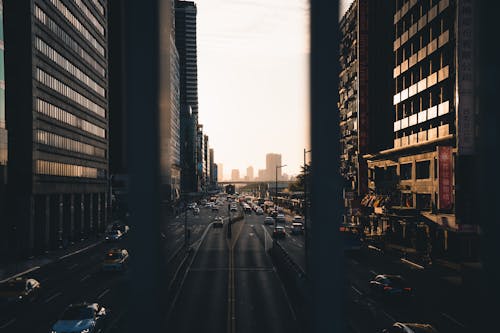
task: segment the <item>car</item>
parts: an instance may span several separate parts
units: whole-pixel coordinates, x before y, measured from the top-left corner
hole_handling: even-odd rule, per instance
[[[107,309],[97,303],[79,303],[77,304],[72,304],[68,306],[58,320],[52,327],[52,333],[69,333],[78,332],[93,333],[103,329],[105,320],[108,313]]]
[[[412,296],[412,289],[404,279],[399,275],[395,275],[382,274],[375,276],[375,278],[369,282],[371,291],[380,296],[390,297],[405,296]]]
[[[114,248],[109,250],[106,254],[103,262],[101,267],[103,271],[123,271],[127,269],[129,258],[129,252],[125,249],[118,248]]]
[[[202,199],[200,202],[200,205],[206,205],[207,204],[207,200],[206,199]]]
[[[105,240],[108,242],[112,242],[119,241],[122,237],[123,235],[121,231],[119,230],[109,230],[105,235]]]
[[[264,223],[266,225],[273,225],[275,224],[275,220],[272,217],[268,216],[266,218],[265,216]]]
[[[218,213],[219,209],[219,206],[215,205],[214,204],[211,208],[212,211],[217,211]]]
[[[274,228],[273,233],[273,238],[285,238],[286,236],[285,228],[281,226],[278,226]]]
[[[195,208],[196,206],[197,208],[197,203],[195,202],[191,203],[189,203],[187,207],[187,208],[191,210]]]
[[[269,215],[274,218],[276,218],[278,214],[279,213],[275,210],[271,211]]]
[[[195,207],[193,210],[193,215],[199,215],[200,211],[200,208],[199,207]]]
[[[302,223],[298,222],[293,222],[292,224],[291,233],[295,235],[298,234],[303,234],[304,232],[304,227]]]
[[[277,213],[276,220],[278,223],[282,222],[280,223],[285,223],[286,219],[285,220],[285,215],[280,213],[278,215]]]
[[[256,214],[257,215],[263,215],[263,209],[259,207],[255,210]]]
[[[215,228],[222,228],[224,224],[224,221],[222,217],[217,217],[214,219],[213,226]]]
[[[438,332],[433,326],[429,324],[411,323],[405,323],[395,322],[392,327],[383,330],[382,332],[385,333],[438,333]]]
[[[251,214],[252,212],[252,210],[250,206],[246,205],[245,207],[244,205],[244,212],[247,214]]]
[[[130,230],[129,226],[124,224],[118,223],[114,223],[112,226],[111,230],[118,230],[122,232],[122,234],[126,234]]]
[[[0,303],[4,303],[11,304],[14,302],[19,302],[36,298],[38,296],[41,284],[36,279],[21,277],[17,277],[0,284]]]
[[[230,212],[237,212],[238,210],[236,206],[231,206],[230,208]]]
[[[292,222],[301,223],[302,223],[303,225],[304,221],[303,217],[302,217],[298,215],[297,215],[293,217]]]

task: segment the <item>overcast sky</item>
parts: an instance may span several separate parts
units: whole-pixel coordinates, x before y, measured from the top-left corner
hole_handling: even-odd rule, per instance
[[[254,166],[256,176],[258,169],[265,169],[265,155],[270,152],[282,154],[282,163],[289,165],[283,169],[284,173],[297,174],[303,162],[303,148],[309,149],[308,117],[309,107],[309,9],[308,0],[198,0],[197,34],[198,38],[198,64],[199,118],[209,139],[209,145],[215,149],[215,162],[224,164],[224,177],[228,178],[232,169],[239,168],[241,176],[245,176],[247,166]]]

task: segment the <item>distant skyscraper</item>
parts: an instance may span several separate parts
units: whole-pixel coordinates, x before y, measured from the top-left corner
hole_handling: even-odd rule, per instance
[[[254,180],[254,170],[252,166],[249,166],[246,171],[246,179],[250,181]]]
[[[7,245],[7,239],[8,235],[7,230],[7,218],[5,208],[7,172],[7,157],[8,139],[5,120],[5,85],[4,74],[5,72],[3,58],[4,60],[3,16],[2,1],[0,0],[0,56],[1,54],[0,61],[0,222],[0,245],[0,254],[4,252],[7,248],[2,245]]]
[[[234,181],[239,181],[240,179],[240,173],[238,169],[233,169],[231,173],[231,180]]]
[[[264,180],[274,180],[276,176],[276,166],[280,166],[282,165],[281,154],[271,153],[270,153],[266,155],[266,179]],[[282,172],[281,168],[278,168],[277,173],[278,179],[281,179]]]
[[[220,182],[222,182],[224,179],[223,169],[223,165],[224,164],[220,163],[218,165],[218,175],[217,180]]]
[[[266,169],[259,169],[258,172],[258,180],[261,181],[265,181],[266,175]]]

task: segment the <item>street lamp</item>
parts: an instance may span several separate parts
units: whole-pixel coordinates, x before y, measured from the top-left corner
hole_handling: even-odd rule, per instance
[[[304,164],[304,178],[303,176],[304,182],[304,229],[304,241],[305,253],[306,273],[308,273],[308,259],[307,261],[308,255],[308,232],[307,211],[308,207],[307,196],[307,171],[306,158],[306,154],[311,152],[311,149],[307,150],[304,148],[303,160]]]
[[[278,169],[282,168],[288,165],[282,165],[280,166],[276,166],[275,179],[275,200],[277,204],[278,192]],[[275,226],[277,226],[277,221],[275,218]]]

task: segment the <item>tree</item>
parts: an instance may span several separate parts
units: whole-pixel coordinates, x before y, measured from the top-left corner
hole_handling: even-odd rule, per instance
[[[309,164],[305,164],[307,165],[301,167],[301,173],[296,177],[296,181],[293,183],[289,185],[289,190],[293,192],[295,192],[304,191],[304,187],[306,179],[307,179],[309,185],[309,179],[311,168]]]

